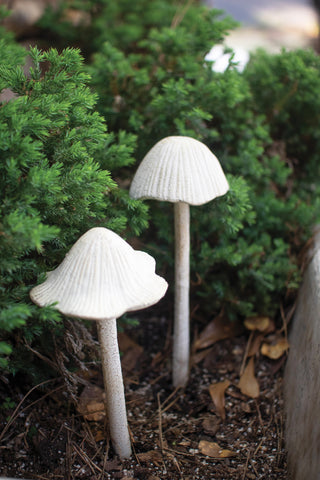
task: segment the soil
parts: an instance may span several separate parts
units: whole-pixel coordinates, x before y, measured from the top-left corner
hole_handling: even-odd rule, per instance
[[[102,401],[102,379],[99,364],[92,364],[83,377],[83,384],[79,389],[80,402],[76,403],[63,376],[53,378],[41,385],[31,388],[24,379],[2,378],[0,384],[0,474],[10,477],[42,480],[77,479],[193,480],[208,479],[222,480],[287,479],[286,454],[284,447],[284,423],[282,385],[285,355],[274,361],[258,352],[254,357],[255,374],[260,390],[256,399],[244,394],[239,387],[239,375],[247,357],[250,331],[214,342],[209,349],[200,350],[200,356],[194,356],[188,384],[185,389],[173,389],[171,382],[171,342],[166,318],[144,314],[140,320],[140,326],[131,327],[119,336],[125,385],[127,410],[133,450],[132,459],[122,461],[115,455],[108,437]],[[228,380],[221,406],[210,395],[209,386]]]

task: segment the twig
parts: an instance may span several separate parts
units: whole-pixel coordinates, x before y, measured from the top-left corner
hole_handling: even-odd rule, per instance
[[[195,457],[195,454],[193,453],[187,454],[189,453],[182,452],[175,450],[164,447],[164,450],[165,452],[169,452],[176,455],[180,455],[188,457]]]
[[[35,478],[39,480],[49,480],[53,478],[52,476],[49,477],[41,475],[36,475]],[[59,478],[65,479],[63,475],[55,474],[54,479],[55,480]]]
[[[158,392],[157,396],[158,404],[158,416],[159,434],[160,446],[162,457],[163,466],[165,471],[167,471],[167,470],[164,458],[164,443],[163,439],[162,422],[162,413],[160,399],[160,395]]]
[[[93,474],[96,474],[96,469],[100,474],[102,471],[102,469],[95,464],[82,449],[75,444],[73,444],[73,447],[76,452],[89,467]]]
[[[174,17],[171,24],[171,28],[176,28],[182,21],[186,13],[190,7],[193,2],[193,0],[188,0],[185,6],[181,12],[180,14],[177,12]]]
[[[137,462],[140,467],[141,465],[141,464],[138,456],[136,452],[136,451],[132,437],[131,432],[129,431],[131,439],[131,444],[133,452],[134,455]]]
[[[255,332],[251,331],[250,334],[246,347],[242,362],[240,369],[240,371],[239,375],[241,376],[243,373],[245,366],[246,361],[248,356],[249,350],[251,346],[252,338],[254,333]]]
[[[262,438],[255,450],[252,458],[257,454],[264,440],[264,438]]]
[[[66,454],[66,463],[65,467],[67,475],[67,479],[65,480],[71,480],[71,467],[72,463],[70,459],[71,459],[72,451],[72,445],[71,436],[72,430],[68,428],[67,429],[67,435]]]
[[[158,404],[158,415],[159,421],[158,419],[159,430],[159,434],[160,446],[162,454],[163,454],[163,441],[162,424],[162,414],[160,400],[160,395],[158,392],[157,396]]]
[[[176,387],[166,399],[162,403],[159,407],[159,408],[162,412],[166,410],[167,408],[166,406],[166,409],[163,408],[171,399],[178,391],[181,387]],[[158,400],[159,398],[159,393],[158,395]],[[177,398],[179,398],[178,396]]]
[[[32,388],[23,398],[19,403],[12,414],[10,419],[2,431],[0,435],[0,442],[1,442],[5,434],[17,417],[18,415],[45,398],[49,395],[58,390],[62,388],[64,387],[62,386],[59,387],[53,391],[51,391],[46,394],[39,399],[29,405],[19,412],[19,410],[21,406],[28,396],[35,390],[40,387],[49,383],[58,380],[56,379],[51,379],[40,383]]]
[[[280,311],[283,324],[282,329],[281,327],[280,333],[284,331],[286,339],[287,339],[287,328],[293,316],[296,309],[297,304],[297,300],[296,300],[289,311],[287,315],[285,315],[282,303],[280,306]]]
[[[101,472],[99,476],[99,479],[97,480],[102,480],[104,478],[104,474],[106,470],[107,456],[108,455],[104,455],[103,460],[103,464]]]
[[[162,414],[163,413],[170,409],[179,399],[179,397],[176,397],[175,399],[162,410]]]
[[[245,480],[245,477],[248,469],[248,465],[250,457],[250,450],[248,450],[246,461],[246,462],[243,473],[242,478],[242,480]]]
[[[262,419],[260,410],[259,405],[257,400],[255,400],[255,402],[257,410],[259,421],[260,425],[264,428],[264,425]]]
[[[274,415],[274,421],[276,426],[277,434],[277,464],[278,466],[280,462],[281,452],[281,448],[284,441],[284,437],[283,418],[281,414],[280,413],[280,418],[278,418],[275,411],[275,407],[273,405]]]
[[[287,324],[287,319],[285,317],[284,311],[282,303],[280,305],[280,311],[283,324],[281,331],[282,332],[283,330],[285,337],[286,341],[288,337]]]
[[[256,475],[256,478],[259,478],[259,474],[256,469],[252,461],[250,459],[250,463]]]
[[[25,341],[25,347],[29,350],[43,361],[49,365],[55,370],[57,370],[57,364],[47,357],[41,354],[41,353],[34,349]]]
[[[160,375],[154,379],[150,381],[150,385],[153,385],[158,383],[159,381],[160,380],[166,376],[166,374],[162,374]]]

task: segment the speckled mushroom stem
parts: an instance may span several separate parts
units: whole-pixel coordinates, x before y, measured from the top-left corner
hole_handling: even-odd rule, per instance
[[[125,399],[122,372],[119,351],[117,336],[117,327],[116,318],[107,320],[97,321],[97,326],[98,334],[101,350],[101,358],[106,398],[106,406],[109,428],[112,444],[117,454],[122,458],[129,458],[131,455],[131,449],[130,438],[128,429]]]
[[[185,386],[188,380],[189,370],[190,331],[189,322],[189,295],[190,273],[190,209],[189,204],[182,202],[174,203],[175,233],[175,288],[173,350],[173,387]]]

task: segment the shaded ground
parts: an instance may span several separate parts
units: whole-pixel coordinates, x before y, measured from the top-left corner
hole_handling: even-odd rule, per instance
[[[93,408],[93,416],[81,415],[66,388],[66,384],[61,377],[31,391],[27,385],[7,383],[3,377],[0,383],[0,474],[20,478],[45,479],[88,479],[92,480],[113,479],[159,480],[242,479],[286,479],[286,456],[283,443],[283,423],[282,378],[284,359],[272,360],[259,354],[255,358],[255,371],[260,387],[260,396],[255,398],[245,395],[237,388],[240,368],[247,353],[248,337],[247,333],[214,343],[203,360],[193,365],[189,384],[185,390],[172,390],[169,371],[171,355],[165,318],[144,316],[141,328],[131,328],[130,336],[122,335],[120,340],[124,353],[122,358],[126,387],[126,400],[134,453],[131,460],[122,462],[115,456],[108,440],[101,399],[102,380],[99,365],[94,366],[82,377],[91,387],[82,389],[80,410]],[[225,420],[220,419],[224,409],[218,411],[209,393],[209,386],[225,380],[231,382],[225,393]],[[207,456],[203,452],[219,457]]]

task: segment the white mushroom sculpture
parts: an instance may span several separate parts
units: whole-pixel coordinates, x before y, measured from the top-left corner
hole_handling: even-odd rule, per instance
[[[175,289],[173,349],[173,383],[174,387],[185,386],[188,380],[189,370],[190,331],[189,322],[190,247],[190,216],[189,205],[200,205],[208,202],[216,197],[223,195],[228,191],[229,185],[218,160],[208,147],[198,140],[184,136],[169,136],[156,143],[146,155],[139,166],[133,179],[130,189],[130,195],[135,198],[155,199],[174,203],[175,231]]]
[[[129,458],[131,454],[131,446],[126,413],[124,390],[118,344],[116,319],[126,312],[145,308],[158,302],[164,295],[167,289],[167,282],[155,273],[155,259],[146,253],[134,250],[131,246],[111,230],[99,226],[88,231],[76,242],[60,265],[53,271],[48,273],[45,282],[33,288],[30,293],[32,301],[41,307],[57,303],[54,307],[67,316],[97,321],[98,333],[101,349],[101,356],[106,398],[106,407],[111,440],[116,453],[122,458]]]

